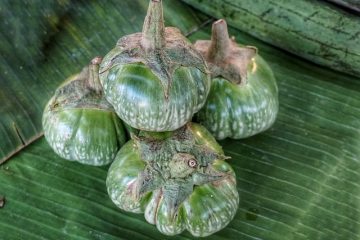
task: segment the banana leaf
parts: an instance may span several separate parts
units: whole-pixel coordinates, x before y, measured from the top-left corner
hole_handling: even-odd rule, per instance
[[[260,53],[270,64],[277,79],[280,95],[280,111],[276,122],[270,130],[245,140],[226,140],[220,141],[237,175],[238,190],[241,198],[239,209],[233,221],[223,230],[209,237],[209,239],[360,239],[360,83],[358,79],[325,69],[259,41],[235,29],[229,29],[240,43],[258,46]],[[41,48],[43,59],[39,60],[36,54],[31,57],[37,64],[19,65],[21,58],[6,58],[1,54],[0,125],[0,159],[7,159],[10,153],[19,152],[0,166],[0,239],[193,239],[187,232],[174,237],[167,237],[160,234],[155,227],[146,223],[142,215],[127,213],[117,209],[107,196],[105,182],[108,167],[93,167],[63,160],[55,155],[42,137],[41,122],[42,109],[58,85],[67,77],[77,72],[95,55],[102,55],[111,49],[119,36],[140,30],[148,2],[144,0],[108,1],[76,1],[69,3],[57,25],[57,30],[47,41],[46,47]],[[208,18],[176,0],[165,0],[166,25],[179,26],[184,33],[190,33],[191,41],[210,38],[210,27]],[[6,29],[1,26],[1,34],[6,34]],[[41,138],[30,144],[35,137]],[[28,25],[28,31],[35,29]],[[15,41],[8,46],[15,47]],[[0,45],[5,44],[2,37]]]
[[[359,13],[360,11],[360,1],[358,0],[329,0],[327,1],[332,2],[339,5],[340,6],[346,9],[348,9]]]

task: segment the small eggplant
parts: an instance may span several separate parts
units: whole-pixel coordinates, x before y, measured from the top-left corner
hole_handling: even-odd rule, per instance
[[[227,26],[225,21],[221,19],[217,21],[213,24],[212,37],[211,41],[197,41],[194,46],[203,55],[207,62],[212,76],[212,83],[210,92],[207,101],[204,106],[195,117],[196,121],[203,125],[218,139],[230,138],[237,139],[246,138],[266,130],[274,123],[278,112],[278,88],[272,70],[268,65],[257,53],[257,49],[249,46],[239,46],[234,39],[230,39],[228,35]]]
[[[204,104],[210,89],[210,76],[204,60],[187,39],[180,33],[179,29],[171,27],[164,28],[162,0],[151,0],[144,24],[142,33],[136,33],[122,37],[117,43],[116,47],[105,56],[100,68],[100,78],[106,98],[114,107],[119,117],[130,126],[137,129],[149,131],[171,131],[177,129],[186,124]]]
[[[155,224],[159,231],[167,235],[179,234],[186,229],[195,236],[207,236],[224,228],[233,218],[237,210],[239,202],[239,197],[236,187],[235,174],[229,164],[224,161],[226,158],[220,146],[206,129],[199,124],[189,123],[183,127],[173,132],[153,133],[147,133],[141,132],[124,146],[119,152],[109,170],[106,183],[109,195],[113,202],[120,208],[126,211],[138,213],[144,212],[146,220],[151,224]]]
[[[120,148],[126,141],[126,133],[122,122],[117,116],[112,106],[106,100],[103,95],[101,86],[98,75],[99,65],[102,59],[98,57],[92,60],[91,64],[83,69],[82,72],[70,78],[61,86],[56,90],[55,94],[50,100],[45,108],[42,120],[45,138],[54,151],[60,156],[68,160],[72,160],[91,165],[104,165],[109,163],[115,158],[116,154]]]

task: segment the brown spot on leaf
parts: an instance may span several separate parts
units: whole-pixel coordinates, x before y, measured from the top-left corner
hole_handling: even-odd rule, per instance
[[[4,196],[0,196],[0,208],[3,208],[5,204],[5,197]]]
[[[246,213],[246,219],[249,220],[253,221],[257,220],[258,214],[259,214],[259,210],[255,208],[249,208],[247,212]]]

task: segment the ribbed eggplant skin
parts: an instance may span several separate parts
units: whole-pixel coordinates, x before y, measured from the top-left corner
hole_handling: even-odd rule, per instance
[[[124,122],[137,129],[152,131],[171,131],[177,129],[192,119],[193,114],[200,110],[204,104],[210,88],[210,80],[208,76],[196,68],[188,67],[180,67],[174,71],[170,87],[168,96],[165,96],[163,87],[158,79],[147,66],[141,63],[133,63],[113,66],[105,78],[101,78],[107,100],[113,105],[117,113]]]
[[[274,123],[277,115],[279,106],[278,97],[278,88],[272,71],[266,62],[258,55],[253,59],[253,63],[248,70],[248,78],[246,84],[235,84],[218,76],[212,80],[211,90],[204,106],[197,114],[195,119],[209,130],[213,134],[215,138],[219,140],[227,138],[239,139],[249,137],[266,130]]]
[[[44,134],[48,143],[56,153],[64,159],[76,161],[85,164],[98,166],[107,164],[113,161],[119,148],[125,143],[126,139],[125,130],[121,121],[114,112],[98,109],[87,109],[81,108],[67,109],[51,112],[48,106],[44,112],[43,119]]]

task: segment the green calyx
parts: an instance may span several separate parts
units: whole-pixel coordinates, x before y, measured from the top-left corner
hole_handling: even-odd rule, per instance
[[[99,66],[102,60],[102,57],[95,57],[91,62],[89,66],[84,67],[82,71],[77,75],[72,78],[57,89],[50,107],[52,111],[62,110],[68,108],[93,108],[98,109],[111,110],[112,106],[108,103],[103,95],[101,83],[100,83],[98,71],[99,71]]]
[[[207,165],[211,163],[216,159],[221,160],[227,159],[226,157],[218,152],[215,151],[204,144],[197,144],[195,138],[191,129],[191,124],[190,123],[172,132],[153,132],[141,131],[136,135],[132,136],[137,145],[141,155],[141,158],[146,162],[150,162],[154,161],[161,165],[164,162],[168,162],[170,157],[177,153],[188,153],[193,155],[199,162],[200,160],[200,165]]]
[[[100,75],[107,75],[109,70],[112,66],[117,65],[136,63],[143,63],[157,76],[163,88],[165,97],[168,98],[173,76],[176,69],[180,67],[194,67],[207,74],[208,72],[206,64],[201,56],[181,33],[179,29],[171,27],[165,28],[164,24],[162,2],[161,0],[151,0],[149,6],[146,18],[145,19],[142,33],[137,33],[125,36],[118,41],[112,55],[104,60],[101,66]]]
[[[137,199],[147,193],[160,189],[163,193],[164,200],[171,211],[172,217],[176,213],[179,206],[193,191],[194,186],[201,185],[222,179],[230,175],[225,172],[219,172],[212,167],[212,163],[216,160],[222,160],[227,158],[224,155],[217,152],[204,145],[197,144],[193,135],[187,125],[172,133],[165,133],[160,137],[158,132],[153,138],[150,133],[140,132],[139,136],[134,139],[141,157],[146,163],[146,167],[139,175],[136,185],[136,197]]]
[[[246,84],[248,69],[253,67],[255,57],[257,53],[257,48],[250,46],[246,46],[242,47],[238,46],[234,38],[229,38],[226,21],[221,19],[213,23],[212,28],[212,34],[211,41],[200,40],[195,43],[195,47],[203,56],[205,58],[210,70],[212,78],[218,77],[222,77],[231,82],[238,84]]]

